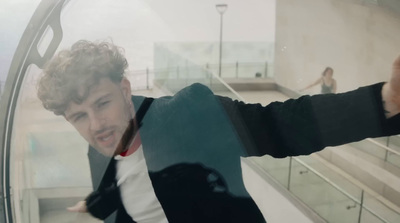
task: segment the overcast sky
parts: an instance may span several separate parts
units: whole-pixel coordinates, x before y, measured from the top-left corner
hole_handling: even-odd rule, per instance
[[[4,81],[7,75],[10,64],[15,50],[17,46],[21,36],[27,25],[32,15],[40,0],[0,0],[0,81]]]

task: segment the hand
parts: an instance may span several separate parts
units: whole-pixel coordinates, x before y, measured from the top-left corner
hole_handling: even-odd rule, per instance
[[[68,207],[67,209],[68,211],[75,212],[85,213],[87,212],[86,201],[80,201],[76,204],[74,205],[76,206]]]
[[[392,68],[392,72],[391,76],[390,81],[383,86],[382,91],[382,99],[384,103],[384,106],[386,117],[389,118],[399,113],[400,111],[400,56],[398,56],[396,60],[394,62]]]

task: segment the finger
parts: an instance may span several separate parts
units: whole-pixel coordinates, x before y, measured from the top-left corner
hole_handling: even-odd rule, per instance
[[[393,75],[397,75],[396,76],[400,75],[400,54],[393,63]]]
[[[394,72],[398,72],[400,69],[400,54],[396,59],[393,64],[393,70]]]
[[[391,87],[395,89],[391,89],[394,90],[399,91],[399,89],[396,89],[400,87],[400,57],[399,55],[393,63],[392,71],[391,82]]]

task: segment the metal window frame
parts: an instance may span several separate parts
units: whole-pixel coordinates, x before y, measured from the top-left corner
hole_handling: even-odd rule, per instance
[[[0,177],[1,181],[0,192],[0,222],[10,223],[14,222],[13,215],[13,208],[10,194],[11,190],[10,185],[10,150],[14,117],[17,102],[23,81],[27,70],[30,65],[34,64],[41,68],[54,54],[61,42],[63,35],[60,18],[62,8],[68,0],[42,0],[35,11],[22,36],[15,53],[12,61],[0,101],[0,150]],[[39,54],[37,47],[48,26],[53,30],[53,37],[43,56]]]

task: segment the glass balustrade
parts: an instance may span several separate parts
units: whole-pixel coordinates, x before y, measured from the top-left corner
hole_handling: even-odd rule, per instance
[[[248,159],[264,170],[268,177],[273,178],[294,195],[323,218],[329,222],[347,222],[351,223],[364,222],[397,222],[400,218],[399,214],[383,204],[379,199],[379,196],[370,194],[365,192],[357,186],[353,184],[342,176],[336,173],[317,160],[309,156],[305,156],[280,159],[276,159],[268,156],[262,157],[253,157]]]
[[[397,145],[396,138],[399,136],[395,136],[391,137],[387,137],[376,140],[374,139],[367,140],[363,140],[358,142],[351,143],[350,145],[360,150],[380,159],[397,167],[400,167],[400,152],[396,146]],[[381,143],[386,141],[386,145]],[[392,143],[389,142],[392,141]]]

